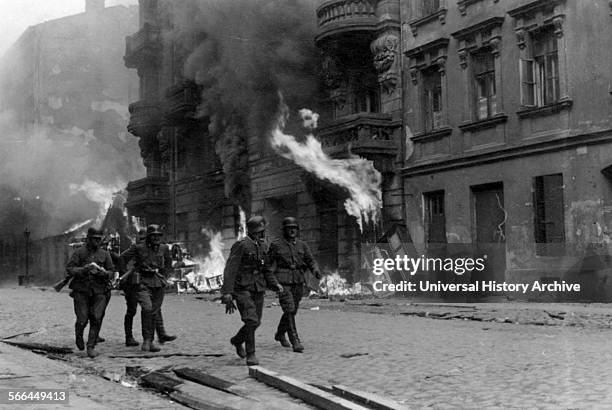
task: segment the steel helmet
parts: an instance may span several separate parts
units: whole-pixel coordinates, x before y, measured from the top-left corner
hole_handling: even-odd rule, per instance
[[[296,218],[294,217],[287,217],[283,219],[282,225],[283,229],[292,227],[299,228],[299,226]]]
[[[258,233],[264,231],[266,226],[266,222],[264,217],[262,216],[257,215],[252,217],[248,220],[246,224],[248,233]]]

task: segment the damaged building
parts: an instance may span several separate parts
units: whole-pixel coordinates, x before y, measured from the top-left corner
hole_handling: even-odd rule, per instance
[[[491,280],[513,282],[564,279],[586,283],[586,297],[601,298],[602,271],[607,254],[610,220],[611,99],[610,38],[596,34],[609,30],[612,9],[607,1],[459,0],[326,0],[311,4],[312,36],[307,46],[315,49],[317,88],[323,93],[310,108],[322,114],[315,135],[329,155],[340,160],[356,154],[371,161],[381,176],[382,213],[379,220],[362,228],[343,206],[347,191],[277,155],[257,132],[248,133],[232,115],[223,116],[224,139],[214,134],[220,125],[213,104],[226,105],[225,95],[210,93],[211,83],[230,84],[232,76],[243,68],[240,58],[225,70],[192,70],[195,59],[221,60],[225,55],[204,24],[197,30],[176,16],[197,16],[206,2],[193,0],[180,6],[164,0],[140,0],[140,30],[126,39],[125,64],[139,71],[140,98],[130,106],[130,131],[138,137],[148,176],[129,184],[127,206],[131,215],[166,225],[170,236],[198,247],[206,241],[200,236],[203,226],[222,231],[228,245],[238,233],[240,211],[267,216],[272,236],[278,234],[283,216],[294,215],[301,220],[301,233],[326,269],[340,269],[349,280],[361,278],[363,241],[375,241],[394,226],[404,225],[415,256],[430,254],[461,257],[487,255],[487,270],[458,280]],[[232,29],[233,13],[250,22],[247,6],[209,18]],[[255,54],[269,46],[236,33],[235,37],[250,44]],[[274,101],[263,97],[260,105],[269,105]],[[262,82],[262,97],[270,86]],[[586,269],[600,274],[582,275]]]

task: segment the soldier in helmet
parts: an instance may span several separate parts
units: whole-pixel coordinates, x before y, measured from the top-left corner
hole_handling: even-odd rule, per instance
[[[74,302],[74,308],[76,316],[75,331],[75,342],[79,350],[85,350],[83,335],[84,329],[89,321],[89,333],[87,343],[87,355],[91,358],[98,356],[95,347],[107,304],[107,294],[111,288],[111,282],[114,272],[114,267],[109,253],[100,247],[103,235],[102,231],[92,227],[87,230],[86,244],[75,251],[67,264],[67,273],[73,277],[70,285]]]
[[[134,267],[130,284],[136,287],[136,299],[141,307],[141,315],[143,342],[141,350],[155,352],[161,349],[153,343],[154,335],[157,325],[159,332],[159,339],[164,341],[175,340],[175,336],[166,335],[164,328],[159,328],[158,318],[161,314],[161,308],[164,296],[164,288],[167,284],[166,277],[172,270],[172,262],[168,246],[161,243],[161,238],[163,234],[160,230],[158,225],[149,225],[146,230],[145,242],[133,245],[121,255],[122,266],[126,266],[130,260],[134,259]],[[128,340],[126,334],[126,345]]]
[[[285,290],[279,297],[279,303],[283,311],[274,339],[280,342],[283,347],[292,347],[294,352],[302,353],[304,349],[298,335],[295,319],[300,301],[304,293],[306,281],[305,275],[307,270],[311,271],[317,279],[321,278],[319,268],[307,244],[298,238],[298,223],[295,217],[287,217],[282,221],[283,237],[276,240],[270,245],[269,258],[276,278]],[[289,335],[289,343],[286,338],[285,334]]]
[[[250,366],[259,364],[255,354],[255,332],[261,321],[265,291],[267,287],[282,293],[282,288],[270,270],[265,258],[266,251],[263,242],[265,235],[265,219],[261,216],[254,216],[247,221],[247,237],[235,243],[232,247],[224,271],[224,281],[222,289],[222,300],[226,305],[226,312],[233,313],[233,301],[235,300],[244,324],[235,336],[230,339],[230,343],[235,347],[237,355],[242,358],[246,358],[246,364]]]
[[[137,278],[137,274],[134,273],[133,267],[131,267],[130,271],[123,276],[120,280],[120,287],[124,293],[126,304],[126,312],[124,319],[125,345],[129,347],[134,346],[138,346],[139,342],[133,337],[133,319],[137,312],[138,302],[138,292],[139,286]],[[146,229],[142,229],[138,231],[137,244],[145,244],[146,238]],[[123,266],[121,270],[126,270]]]

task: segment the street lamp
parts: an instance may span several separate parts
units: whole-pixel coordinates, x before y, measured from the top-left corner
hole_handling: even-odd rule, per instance
[[[29,240],[30,236],[30,232],[27,226],[26,227],[24,231],[25,241],[25,276],[24,280],[25,284],[29,284],[29,248],[30,244]]]

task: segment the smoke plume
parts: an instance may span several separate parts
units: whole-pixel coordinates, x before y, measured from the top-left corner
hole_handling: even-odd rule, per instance
[[[262,0],[190,0],[174,3],[172,13],[176,30],[172,34],[182,43],[191,40],[196,42],[195,50],[187,56],[185,64],[185,76],[193,80],[202,87],[202,102],[198,115],[210,119],[209,132],[216,142],[216,150],[222,161],[226,178],[226,194],[248,212],[250,208],[250,193],[248,167],[249,154],[254,150],[266,153],[267,137],[271,129],[279,103],[278,90],[282,90],[289,104],[311,104],[316,100],[317,84],[315,76],[317,55],[313,40],[315,33],[315,10],[313,1],[303,0],[278,1]]]

